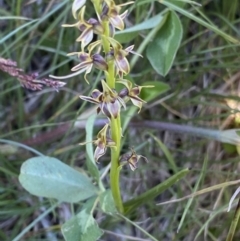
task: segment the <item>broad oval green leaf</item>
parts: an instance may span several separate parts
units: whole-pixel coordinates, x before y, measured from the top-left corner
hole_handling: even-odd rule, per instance
[[[143,22],[133,26],[117,32],[116,35],[121,35],[126,33],[137,32],[143,30],[150,29],[155,27],[163,20],[164,16],[162,13],[160,13],[154,16],[155,17],[150,18]]]
[[[72,218],[62,225],[61,230],[64,237],[66,241],[95,241],[99,239],[102,236],[103,232],[98,226],[97,222],[95,220],[92,215],[92,210],[94,207],[95,199],[89,199],[83,207],[80,213],[73,217]]]
[[[170,0],[172,1],[166,0],[161,0],[158,2],[173,10],[180,13],[188,18],[193,20],[198,23],[212,31],[226,39],[226,40],[232,42],[230,43],[238,44],[240,43],[239,39],[235,38],[223,31],[218,27],[205,21],[204,19],[200,18],[191,12],[191,11],[183,9],[179,4],[176,4],[176,0]],[[194,3],[194,4],[199,6],[199,3],[195,2],[191,2]]]
[[[175,12],[172,11],[168,14],[167,19],[156,35],[153,41],[149,45],[147,49],[147,56],[153,68],[161,75],[166,76],[170,69],[172,65],[178,49],[180,45],[182,37],[183,31],[181,23],[179,18]]]
[[[143,22],[135,25],[131,27],[127,28],[122,31],[118,31],[115,36],[117,40],[118,41],[122,43],[127,43],[136,37],[139,33],[139,31],[141,31],[154,28],[160,24],[161,22],[165,21],[165,14],[161,13],[158,14],[154,16],[155,17],[150,18]]]
[[[61,201],[70,202],[77,202],[81,200],[84,200],[92,196],[97,194],[97,189],[92,183],[90,179],[85,175],[77,171],[55,158],[50,157],[46,156],[37,157],[31,158],[24,162],[21,167],[19,178],[21,185],[29,192],[34,195],[57,199]]]
[[[118,212],[115,205],[111,190],[106,190],[105,192],[101,193],[100,198],[100,206],[103,212],[107,213],[111,215],[113,215],[117,213],[118,213]]]
[[[143,86],[155,86],[152,88],[143,88],[141,91],[140,97],[147,102],[152,100],[158,96],[162,94],[170,89],[170,86],[168,84],[158,81],[147,81],[149,82],[144,82]]]

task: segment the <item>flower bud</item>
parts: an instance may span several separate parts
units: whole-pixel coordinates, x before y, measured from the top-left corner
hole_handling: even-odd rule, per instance
[[[92,92],[91,97],[95,99],[97,99],[102,95],[102,91],[101,93],[98,89],[94,89]]]
[[[127,96],[128,96],[129,92],[130,91],[126,88],[123,88],[119,93],[119,97],[123,98]]]
[[[131,89],[131,94],[134,96],[138,96],[140,94],[141,88],[140,86],[136,86]]]
[[[103,57],[99,54],[96,54],[92,55],[92,58],[94,67],[104,71],[108,69],[108,67],[107,63]]]
[[[112,50],[106,54],[106,60],[107,62],[115,60],[114,59],[114,51]]]
[[[108,14],[107,16],[109,9],[109,7],[105,4],[103,7],[101,15],[101,19],[102,21],[107,20],[108,20]]]
[[[88,54],[84,52],[80,52],[78,58],[79,56],[79,58],[81,62],[85,61],[89,59],[89,54]]]
[[[78,27],[78,28],[82,33],[85,29],[86,31],[86,27],[87,28],[85,24],[81,23],[80,23]]]
[[[124,162],[124,164],[128,163],[132,171],[135,171],[137,168],[137,164],[141,157],[142,158],[147,162],[148,162],[148,160],[145,156],[139,155],[137,155],[135,151],[132,149],[131,148],[131,153],[129,153],[125,154],[120,157],[120,162]]]
[[[91,18],[87,21],[91,26],[92,24],[92,28],[94,32],[94,33],[100,35],[104,33],[104,29],[103,27],[99,22],[99,21],[93,18]]]

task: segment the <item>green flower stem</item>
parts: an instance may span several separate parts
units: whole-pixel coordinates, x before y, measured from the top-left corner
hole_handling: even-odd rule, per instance
[[[116,148],[111,148],[111,162],[110,179],[110,183],[113,197],[116,207],[120,213],[123,213],[123,206],[120,189],[119,182],[120,177],[119,160],[120,151],[121,143],[121,131],[120,112],[118,116],[115,120],[115,118],[111,118],[110,124],[112,136],[112,138],[116,144]],[[115,61],[112,60],[108,61],[108,69],[105,73],[107,83],[110,88],[115,89],[115,69],[114,62]],[[104,30],[104,34],[102,37],[102,43],[105,54],[109,53],[110,49],[110,44],[108,40],[107,41],[107,37],[109,37],[109,22],[107,21],[103,21]]]
[[[107,39],[106,40],[106,36],[102,35],[102,42],[103,48],[105,52],[105,54],[109,52],[110,50],[110,45]]]
[[[109,61],[108,64],[108,71],[109,79],[107,81],[108,86],[113,89],[115,89],[115,72],[114,65],[114,61]]]
[[[111,162],[110,179],[110,183],[113,197],[115,204],[117,208],[120,213],[123,213],[123,206],[120,189],[119,182],[120,177],[119,162],[119,158],[121,142],[121,129],[119,125],[120,121],[120,116],[118,115],[119,116],[115,119],[111,119],[111,125],[112,139],[116,142],[116,146],[115,148],[111,148]]]
[[[123,206],[120,189],[119,183],[120,177],[119,160],[120,151],[121,143],[121,126],[120,111],[116,119],[115,118],[111,118],[110,126],[111,128],[112,138],[116,144],[116,148],[111,148],[111,163],[110,178],[110,182],[113,198],[116,206],[119,212],[123,213]],[[115,79],[114,62],[112,61],[108,63],[108,76],[107,83],[109,87],[115,89]]]
[[[120,189],[119,182],[120,176],[119,163],[119,159],[121,143],[121,126],[120,111],[116,119],[115,118],[111,118],[110,126],[111,128],[112,138],[115,142],[116,143],[116,147],[115,148],[111,148],[111,163],[110,178],[110,182],[113,198],[115,202],[115,204],[119,212],[123,213],[123,206]],[[114,89],[115,87],[115,78],[114,63],[112,60],[108,65],[108,76],[107,83],[109,87]]]
[[[107,37],[109,37],[109,25],[108,27],[109,22],[108,21],[104,21],[102,22],[104,30],[104,35],[102,35],[102,42],[103,48],[105,52],[106,55],[110,50],[110,44],[108,40],[107,41]]]
[[[115,86],[115,78],[114,73],[112,70],[111,72],[112,68],[112,64],[114,68],[114,63],[110,63],[114,61],[109,61],[108,64],[108,70],[105,72],[106,80],[107,83],[110,88],[114,88]],[[109,31],[108,22],[106,21],[104,21],[103,24],[105,30],[104,33],[106,34],[102,35],[102,42],[103,48],[106,55],[110,50],[110,44],[107,39],[108,35],[109,35]]]

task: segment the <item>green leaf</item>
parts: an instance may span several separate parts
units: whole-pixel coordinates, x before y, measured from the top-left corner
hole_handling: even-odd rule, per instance
[[[116,35],[120,35],[132,32],[137,32],[142,30],[151,29],[159,25],[160,23],[163,19],[163,13],[161,12],[153,17],[146,20],[147,21],[142,22],[139,24],[132,26],[134,27],[127,28],[123,30],[116,33]]]
[[[91,141],[93,140],[93,132],[94,124],[96,117],[96,115],[93,115],[89,118],[88,119],[86,125],[86,139],[87,145],[86,143],[87,161],[87,166],[89,171],[91,175],[99,181],[99,173],[95,160],[94,161],[93,145]]]
[[[189,169],[185,169],[181,171],[172,176],[165,181],[161,183],[149,190],[137,197],[130,200],[125,203],[124,204],[124,209],[125,213],[128,213],[132,211],[138,207],[151,200],[158,196],[160,194],[174,184],[179,181],[179,179],[183,178],[189,171]]]
[[[164,14],[163,13],[159,13],[153,17],[148,19],[145,21],[126,29],[125,30],[116,32],[116,40],[122,43],[126,43],[130,41],[136,37],[139,33],[139,31],[141,31],[154,28],[159,25],[159,24],[165,20],[164,18]]]
[[[41,196],[49,198],[55,198],[61,201],[70,202],[77,202],[81,200],[84,200],[92,196],[97,194],[97,188],[92,184],[90,179],[85,175],[77,171],[55,158],[45,156],[37,157],[31,158],[26,161],[22,164],[20,173],[19,180],[23,187],[29,192],[34,195]]]
[[[143,83],[143,86],[153,85],[155,87],[153,88],[143,88],[141,91],[140,97],[147,102],[152,100],[158,96],[162,94],[170,89],[170,86],[168,84],[158,81],[148,81]]]
[[[35,29],[42,23],[47,21],[45,20],[55,13],[61,8],[68,2],[70,1],[66,0],[63,0],[58,4],[50,11],[49,11],[40,18],[38,19],[33,20],[32,22],[35,21],[37,22],[30,26],[28,26],[30,27],[23,30],[25,31],[20,31],[21,33],[15,40],[10,42],[6,47],[4,51],[1,52],[2,57],[3,56],[16,46],[20,41],[22,39]],[[0,41],[0,44],[4,42],[6,39],[4,41],[3,37]],[[8,36],[12,34],[12,32],[10,32],[9,35],[6,35],[4,38]],[[18,31],[20,30],[22,26],[21,25],[18,29]]]
[[[238,130],[237,129],[236,133],[239,137],[240,135],[240,131]]]
[[[139,34],[138,32],[134,32],[124,33],[122,35],[121,32],[118,32],[121,34],[115,35],[114,39],[115,38],[119,43],[128,43],[137,37]]]
[[[174,3],[173,1],[165,0],[159,0],[160,3],[168,7],[168,8],[178,12],[187,17],[190,19],[191,19],[205,27],[211,30],[217,34],[221,36],[228,41],[233,42],[231,43],[239,44],[240,42],[239,40],[227,34],[218,27],[210,24],[204,20],[196,16],[189,11],[182,8],[175,4]]]
[[[168,1],[177,6],[183,8],[185,6],[187,2],[188,2],[190,1],[180,0],[168,0]]]
[[[149,60],[153,68],[161,75],[166,76],[170,69],[172,65],[178,49],[180,45],[182,37],[183,32],[181,23],[177,15],[174,11],[172,11],[168,14],[167,19],[156,35],[154,39],[149,45],[147,49],[147,57]]]
[[[178,171],[178,169],[173,156],[172,155],[169,149],[168,148],[161,140],[151,133],[148,133],[148,135],[154,139],[160,148],[162,152],[163,152],[169,164],[169,166],[172,170],[173,168],[174,173],[177,173]]]
[[[1,44],[11,37],[15,35],[16,33],[32,24],[37,22],[39,20],[37,19],[33,20],[32,20],[26,23],[15,29],[8,34],[1,38],[0,43]]]
[[[92,215],[92,209],[94,209],[96,200],[95,201],[95,198],[87,201],[87,202],[83,207],[82,211],[68,221],[62,225],[61,230],[64,237],[66,241],[95,241],[99,239],[102,236],[103,232],[98,226],[97,222],[95,220]]]
[[[197,191],[199,188],[201,181],[205,179],[204,178],[206,174],[207,170],[206,172],[208,162],[208,158],[206,156],[203,163],[202,169],[198,178],[198,179],[195,184],[193,191],[193,193],[197,192]],[[184,211],[181,217],[181,219],[178,226],[177,233],[179,233],[179,231],[181,228],[183,224],[185,219],[186,219],[187,214],[191,213],[190,207],[193,202],[194,198],[193,197],[189,199],[188,198],[187,205],[185,205]]]
[[[111,190],[106,190],[105,192],[101,193],[100,198],[100,206],[103,212],[107,213],[111,215],[118,213],[117,209],[116,209],[112,194]]]
[[[240,146],[240,137],[236,132],[240,130],[240,129],[231,129],[222,131],[220,130],[204,128],[197,127],[186,125],[162,122],[152,121],[145,121],[141,122],[144,123],[145,127],[150,127],[151,129],[154,124],[154,128],[166,130],[168,130],[172,132],[188,134],[189,135],[196,136],[209,139],[218,141],[223,143],[227,143],[235,145]]]
[[[222,145],[225,152],[229,154],[233,154],[236,153],[236,146],[228,143],[223,143]]]

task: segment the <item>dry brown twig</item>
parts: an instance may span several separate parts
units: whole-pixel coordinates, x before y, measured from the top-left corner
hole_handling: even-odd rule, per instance
[[[67,83],[65,83],[60,81],[56,81],[51,79],[46,78],[38,79],[38,73],[26,74],[24,73],[23,69],[17,67],[17,62],[13,61],[9,59],[0,58],[0,70],[18,79],[20,83],[23,87],[34,91],[39,90],[43,90],[41,89],[45,86],[53,88],[57,91]]]

